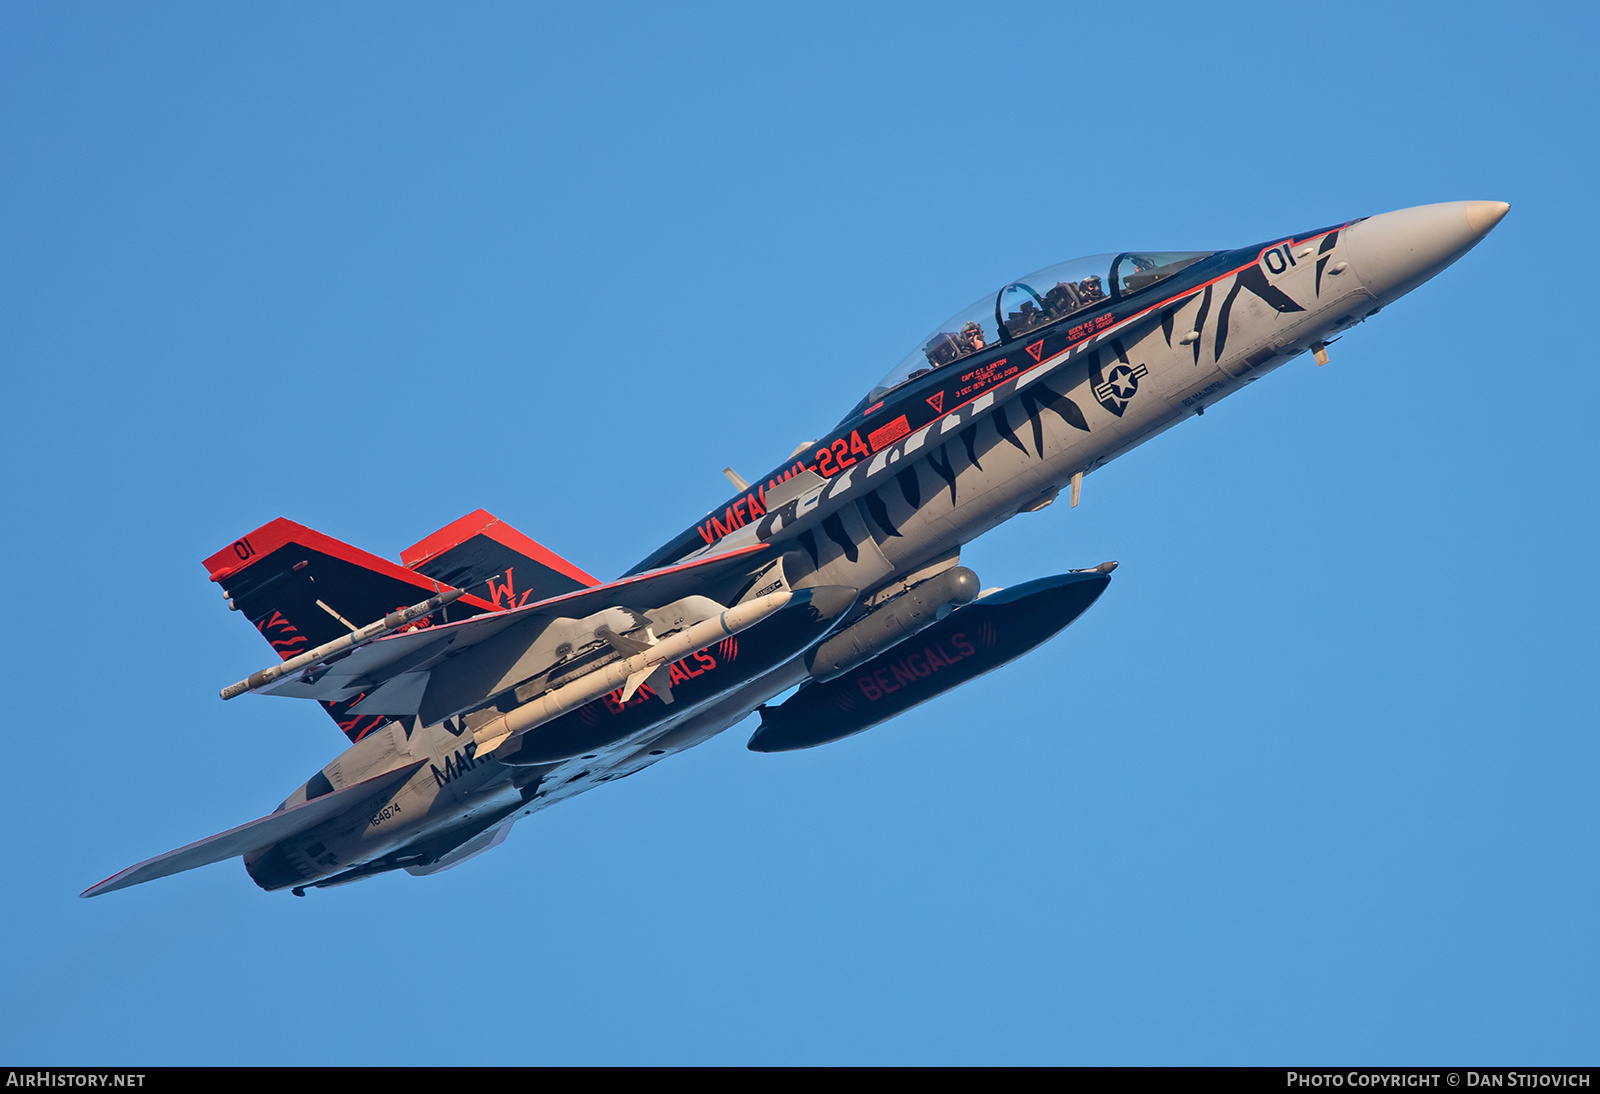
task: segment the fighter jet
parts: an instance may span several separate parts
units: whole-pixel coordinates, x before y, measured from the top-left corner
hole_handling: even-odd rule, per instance
[[[428,536],[390,562],[283,518],[249,532],[205,560],[210,577],[281,659],[221,691],[223,700],[254,692],[320,702],[351,744],[266,816],[130,867],[85,891],[89,897],[236,856],[260,888],[304,893],[399,869],[421,876],[448,869],[500,843],[517,820],[573,795],[633,774],[761,713],[748,747],[761,753],[811,747],[863,731],[1022,655],[1070,624],[1107,589],[1112,561],[989,592],[960,560],[961,547],[1005,520],[1052,504],[1063,490],[1076,507],[1085,475],[1307,352],[1321,365],[1337,337],[1451,265],[1501,222],[1508,204],[1473,200],[1409,208],[1216,252],[1131,251],[1066,261],[1007,283],[944,322],[860,398],[837,425],[751,484],[727,469],[737,493],[614,581],[602,582],[481,509]]]

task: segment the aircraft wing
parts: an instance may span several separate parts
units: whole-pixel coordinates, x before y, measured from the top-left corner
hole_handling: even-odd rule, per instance
[[[653,607],[691,594],[728,570],[747,564],[751,555],[768,549],[759,543],[690,562],[627,577],[607,584],[577,590],[530,605],[383,637],[353,649],[341,650],[252,691],[259,693],[328,701],[347,701],[363,694],[373,696],[382,689],[381,712],[389,715],[415,713],[426,685],[427,670],[446,652],[455,653],[486,640],[513,625],[541,617],[549,619],[583,617],[613,606]],[[363,712],[360,705],[350,711]]]
[[[87,898],[245,854],[311,828],[348,810],[398,784],[415,772],[426,761],[419,760],[371,778],[144,861],[114,875],[84,891],[81,896]]]

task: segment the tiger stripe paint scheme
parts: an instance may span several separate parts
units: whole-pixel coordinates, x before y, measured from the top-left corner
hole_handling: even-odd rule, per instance
[[[1326,311],[1320,274],[1344,224],[1209,257],[1154,289],[1110,303],[1096,314],[1047,332],[1001,344],[905,385],[871,406],[860,407],[803,457],[762,477],[761,484],[730,499],[700,523],[639,563],[637,572],[702,551],[768,516],[765,492],[805,469],[831,481],[822,501],[838,498],[936,439],[986,421],[1003,440],[1026,453],[1010,422],[1029,423],[1035,456],[1043,457],[1046,410],[1061,423],[1084,433],[1097,432],[1091,421],[1095,406],[1120,419],[1156,361],[1168,366],[1167,384],[1195,390],[1194,377],[1222,373],[1210,403],[1238,386],[1235,382],[1274,359],[1272,368],[1306,349],[1313,337],[1280,339],[1270,356],[1257,356],[1237,373],[1222,363],[1227,345],[1235,330],[1250,338],[1264,319],[1296,314],[1315,320]],[[1344,303],[1348,326],[1362,319],[1375,303],[1364,287],[1346,278],[1334,300]],[[1186,346],[1175,346],[1172,334],[1186,316],[1199,336]],[[1315,265],[1289,256],[1309,245],[1325,249]],[[1113,400],[1096,394],[1118,380],[1126,395]],[[1052,378],[1013,407],[1013,397],[1048,376]],[[979,464],[971,440],[964,440],[969,464]],[[1076,447],[1090,454],[1105,446],[1087,441]],[[1286,288],[1303,292],[1310,304],[1299,304]],[[1191,367],[1187,374],[1175,368],[1186,357]],[[1288,273],[1300,274],[1289,287],[1282,284]],[[1086,460],[1084,470],[1110,456]],[[1203,410],[1202,403],[1189,403],[1184,410]],[[1130,364],[1129,352],[1148,358]],[[1210,369],[1201,370],[1202,356],[1209,356]],[[759,538],[772,538],[770,522]],[[876,426],[887,419],[893,429]]]
[[[1321,359],[1327,342],[1454,263],[1494,228],[1510,207],[1498,202],[1458,202],[1396,211],[1161,266],[1148,263],[1118,292],[1119,254],[1107,272],[1111,294],[1063,292],[1077,311],[1052,313],[1019,338],[971,339],[967,356],[935,358],[956,335],[928,342],[927,367],[873,390],[841,423],[606,586],[481,511],[427,538],[395,565],[300,528],[270,566],[247,566],[252,536],[214,556],[207,565],[286,658],[410,603],[475,583],[423,633],[382,634],[355,650],[310,655],[270,691],[315,699],[366,719],[351,746],[279,807],[307,822],[273,821],[271,844],[242,849],[251,876],[266,889],[337,885],[394,869],[433,874],[498,844],[514,821],[598,784],[626,777],[764,710],[753,750],[801,748],[856,731],[1009,661],[1069,623],[1104,591],[1113,564],[1039,580],[973,603],[933,596],[968,542],[1018,513],[1037,511],[1112,459],[1310,350]],[[86,896],[215,860],[220,839],[237,854],[238,829],[116,874]],[[821,642],[848,649],[864,668],[812,679],[807,654]],[[365,785],[383,788],[333,818],[305,804]],[[582,680],[600,670],[630,683],[592,699]],[[516,737],[483,736],[524,707],[560,713],[519,717]],[[318,634],[276,635],[273,612]],[[710,625],[720,615],[752,620],[739,634]],[[539,579],[526,597],[513,590],[513,573]],[[763,705],[798,685],[801,689],[779,708]],[[323,562],[299,555],[320,543]]]

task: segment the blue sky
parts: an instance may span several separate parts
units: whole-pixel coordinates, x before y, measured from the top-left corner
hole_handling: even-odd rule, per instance
[[[15,578],[0,662],[10,766],[0,853],[0,1057],[42,1063],[1074,1063],[1594,1063],[1600,1019],[1594,516],[1595,359],[1593,7],[1581,5],[1107,5],[1097,10],[982,6],[752,7],[25,5],[0,6],[0,371],[9,415],[1,556]],[[266,645],[222,605],[199,560],[280,514],[387,556],[481,505],[603,578],[616,575],[725,497],[724,464],[755,477],[832,422],[937,321],[1013,275],[1083,253],[1232,246],[1393,208],[1465,197],[1511,201],[1508,220],[1462,262],[1339,342],[1326,369],[1303,359],[1090,477],[1081,505],[1019,518],[972,545],[963,558],[992,586],[1118,558],[1111,590],[1079,623],[1030,657],[870,733],[808,753],[749,754],[751,722],[688,754],[525,821],[496,852],[433,879],[390,876],[301,899],[260,893],[233,862],[86,902],[77,892],[132,862],[264,813],[336,752],[343,741],[320,711],[280,699],[219,703],[215,690],[268,662]]]

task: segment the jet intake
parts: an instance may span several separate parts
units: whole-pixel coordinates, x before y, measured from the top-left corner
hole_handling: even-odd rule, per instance
[[[831,680],[944,618],[955,607],[970,603],[977,598],[982,586],[977,576],[970,568],[955,566],[913,587],[869,613],[820,644],[807,658],[807,666],[813,679],[820,681]]]
[[[1039,579],[985,596],[831,681],[807,684],[779,707],[760,707],[762,723],[747,745],[754,752],[776,752],[812,747],[859,733],[1023,655],[1063,629],[1094,603],[1110,581],[1109,572],[1103,567]]]

